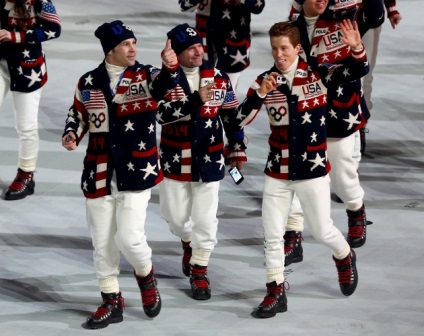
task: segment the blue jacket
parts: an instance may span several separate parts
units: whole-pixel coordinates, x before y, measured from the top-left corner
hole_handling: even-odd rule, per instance
[[[95,198],[111,194],[110,184],[113,172],[116,172],[118,191],[143,190],[153,187],[163,179],[162,171],[160,166],[156,140],[157,101],[169,90],[175,86],[175,82],[170,71],[162,70],[158,76],[159,69],[149,65],[136,64],[126,69],[114,96],[112,96],[109,77],[104,62],[95,69],[88,72],[80,78],[75,92],[74,102],[68,113],[64,134],[71,132],[75,133],[78,145],[87,132],[89,136],[81,182],[81,187],[86,198]],[[163,115],[164,122],[173,122],[182,116]]]
[[[158,105],[158,109],[160,117],[157,122],[164,124],[163,116],[170,115],[188,115],[176,122],[167,124],[162,127],[160,147],[161,162],[165,177],[176,180],[185,181],[200,181],[207,182],[218,181],[224,178],[225,173],[223,132],[227,136],[230,149],[237,157],[236,161],[246,161],[243,127],[238,126],[241,120],[237,120],[237,111],[238,101],[231,86],[228,76],[221,70],[214,68],[204,61],[200,69],[201,85],[214,82],[213,91],[213,99],[204,105],[197,90],[192,93],[183,70],[179,68],[178,84],[174,90],[170,91]]]
[[[369,69],[364,50],[360,52],[354,52],[355,62],[351,66],[333,65],[327,64],[312,68],[300,58],[293,81],[292,89],[286,84],[281,85],[261,99],[256,90],[260,87],[264,77],[273,72],[280,72],[275,66],[257,77],[255,82],[251,86],[245,99],[239,107],[239,114],[243,121],[241,125],[247,125],[252,122],[264,104],[270,123],[271,133],[269,137],[269,152],[264,174],[278,179],[291,180],[300,180],[316,178],[326,175],[330,169],[330,165],[327,159],[326,148],[328,115],[327,117],[327,87],[350,81],[366,74]]]

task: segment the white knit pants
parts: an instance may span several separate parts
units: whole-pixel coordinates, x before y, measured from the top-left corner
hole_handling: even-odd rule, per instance
[[[91,233],[94,250],[93,257],[96,274],[99,281],[101,291],[105,293],[119,292],[118,277],[120,270],[119,266],[121,250],[127,260],[134,268],[137,274],[143,276],[147,275],[150,271],[152,267],[151,259],[152,255],[152,250],[148,245],[144,227],[145,227],[146,213],[148,202],[151,196],[151,189],[140,191],[126,191],[120,192],[117,190],[115,177],[111,184],[112,191],[111,195],[94,199],[86,199],[87,222]]]
[[[15,127],[17,131],[19,140],[18,167],[27,172],[31,172],[36,169],[39,147],[38,118],[39,105],[41,97],[42,88],[35,91],[27,93],[22,92],[12,91],[13,102],[15,118]],[[2,105],[5,97],[10,89],[10,77],[6,61],[1,59],[0,64],[0,106]]]
[[[217,243],[217,236],[218,222],[217,215],[219,186],[221,182],[184,182],[166,178],[159,184],[160,200],[160,212],[162,217],[168,222],[171,232],[185,242],[191,241],[192,253],[192,257],[190,263],[193,265],[207,266],[212,251]]]
[[[292,202],[294,193],[298,195],[301,205],[303,209],[306,222],[314,238],[319,242],[329,247],[333,255],[338,259],[343,259],[349,254],[350,248],[342,234],[334,225],[330,216],[331,208],[329,179],[328,175],[323,177],[312,179],[296,181],[281,180],[266,176],[264,185],[262,211],[263,220],[266,272],[267,283],[275,281],[279,284],[284,281],[284,264],[285,256],[283,244],[281,244],[286,227],[286,223]]]
[[[358,167],[353,155],[355,143],[355,133],[347,137],[343,138],[327,138],[327,149],[328,159],[331,165],[330,175],[332,188],[341,199],[345,205],[346,209],[354,211],[359,209],[363,205],[364,191],[360,184],[357,168]]]

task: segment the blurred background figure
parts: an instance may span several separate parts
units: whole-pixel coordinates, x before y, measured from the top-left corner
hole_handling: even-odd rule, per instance
[[[260,14],[263,10],[265,6],[265,0],[179,0],[179,4],[182,11],[196,11],[196,22],[195,27],[202,38],[202,43],[205,53],[203,57],[215,66],[225,71],[230,78],[234,91],[236,90],[241,72],[250,65],[250,48],[252,36],[250,25],[251,21],[251,14]]]
[[[0,4],[1,21],[0,38],[0,107],[10,89],[12,93],[15,117],[15,126],[19,139],[18,164],[17,175],[4,194],[4,200],[18,200],[34,193],[35,186],[34,175],[37,163],[39,148],[38,115],[42,89],[47,81],[47,73],[46,62],[41,43],[59,37],[61,32],[61,25],[55,8],[50,0],[26,0],[6,1],[2,0]]]

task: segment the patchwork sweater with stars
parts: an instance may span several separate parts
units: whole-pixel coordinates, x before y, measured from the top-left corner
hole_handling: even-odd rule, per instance
[[[11,32],[12,41],[0,43],[0,59],[4,59],[7,61],[10,77],[10,91],[31,92],[43,87],[47,80],[47,69],[41,43],[59,37],[61,33],[61,25],[55,8],[50,0],[26,0],[26,6],[29,14],[28,18],[22,19],[14,10],[14,0],[6,0],[4,6],[1,10],[1,29],[5,29]],[[26,30],[21,29],[22,25],[26,26]]]
[[[237,117],[237,110],[238,102],[227,75],[216,68],[211,67],[205,60],[200,68],[200,87],[210,83],[215,83],[212,88],[213,98],[208,102],[204,104],[201,99],[198,91],[191,92],[187,79],[182,69],[179,69],[178,80],[178,85],[163,98],[158,104],[158,122],[163,125],[166,120],[164,117],[168,115],[179,116],[186,116],[175,122],[162,126],[160,145],[161,163],[165,177],[181,181],[198,181],[209,182],[223,180],[225,173],[225,162],[223,154],[224,145],[223,136],[224,131],[231,149],[233,160],[238,161],[246,161],[243,127],[239,127],[240,121]]]
[[[341,10],[337,11],[337,15],[334,19],[335,11],[328,8],[323,14],[318,17],[312,37],[312,41],[309,40],[306,21],[302,11],[297,19],[291,23],[299,27],[301,34],[301,44],[303,49],[301,55],[303,59],[307,60],[309,64],[316,65],[329,63],[332,64],[343,64],[348,65],[354,63],[350,47],[343,43],[340,39],[342,32],[338,22],[344,18],[354,18],[358,24],[359,31],[362,37],[370,28],[379,26],[384,20],[384,6],[382,0],[368,0],[358,9],[354,8],[346,11]],[[340,138],[347,137],[363,127],[367,122],[370,117],[370,113],[366,105],[365,99],[362,89],[361,79],[358,79],[353,81],[330,87],[328,91],[328,112],[327,127],[328,137],[335,138]],[[346,16],[342,16],[344,12]]]
[[[158,184],[163,178],[157,147],[156,126],[157,100],[176,85],[172,72],[164,68],[160,70],[150,65],[143,65],[137,62],[125,70],[114,95],[111,93],[110,81],[104,62],[95,69],[87,73],[80,78],[75,92],[73,104],[68,113],[64,134],[72,132],[77,136],[77,146],[88,131],[89,136],[81,181],[81,187],[86,198],[95,198],[111,194],[110,183],[115,170],[117,181],[118,191],[145,190]],[[182,116],[162,115],[164,122],[173,122]]]
[[[266,97],[262,98],[256,93],[265,77],[272,72],[280,72],[275,66],[258,76],[249,89],[246,98],[239,107],[239,114],[242,118],[242,126],[250,124],[264,105],[270,122],[269,151],[267,162],[265,169],[265,174],[274,178],[288,180],[300,180],[316,178],[326,175],[330,169],[330,164],[327,160],[326,148],[327,130],[326,124],[328,120],[327,113],[327,87],[349,81],[364,76],[369,70],[364,49],[353,52],[354,63],[350,66],[325,64],[312,69],[300,57],[293,81],[292,89],[285,83],[268,93]]]
[[[250,26],[251,20],[251,14],[259,14],[263,11],[265,4],[265,0],[179,0],[180,7],[182,11],[196,11],[196,28],[202,37],[202,42],[205,52],[205,59],[209,61],[213,64],[218,60],[216,66],[229,73],[234,73],[242,71],[250,65],[250,48],[252,35]]]

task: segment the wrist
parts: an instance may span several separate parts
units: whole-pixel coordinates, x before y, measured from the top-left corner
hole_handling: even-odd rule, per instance
[[[359,44],[354,47],[351,47],[351,50],[354,51],[362,51],[364,48],[362,42],[359,43]]]

